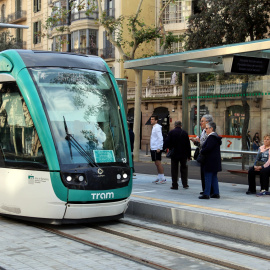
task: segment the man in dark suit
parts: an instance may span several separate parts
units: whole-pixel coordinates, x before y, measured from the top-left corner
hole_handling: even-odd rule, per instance
[[[168,148],[170,149],[174,148],[174,152],[171,158],[171,167],[172,185],[171,189],[178,189],[178,180],[179,162],[180,164],[180,168],[181,178],[182,184],[185,189],[189,188],[188,183],[188,171],[187,160],[191,160],[191,150],[190,141],[188,135],[188,133],[181,128],[181,121],[175,121],[175,128],[169,132],[167,137],[166,137],[164,145],[164,149]]]

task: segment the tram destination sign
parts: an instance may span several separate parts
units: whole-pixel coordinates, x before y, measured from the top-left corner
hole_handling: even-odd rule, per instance
[[[227,57],[223,58],[224,69],[225,73],[240,74],[245,74],[262,75],[266,75],[270,72],[269,63],[269,59],[265,58],[248,57],[244,56],[230,56],[232,57]]]

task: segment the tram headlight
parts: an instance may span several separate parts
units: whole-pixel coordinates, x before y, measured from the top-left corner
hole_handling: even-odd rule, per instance
[[[84,176],[82,175],[81,174],[78,178],[78,179],[80,182],[84,181]]]
[[[127,172],[123,171],[122,172],[117,174],[116,176],[117,180],[118,183],[122,183],[127,181],[129,180],[129,176]]]
[[[74,186],[72,187],[79,186],[83,186],[87,185],[87,180],[86,176],[82,173],[62,173],[62,178],[67,186]]]

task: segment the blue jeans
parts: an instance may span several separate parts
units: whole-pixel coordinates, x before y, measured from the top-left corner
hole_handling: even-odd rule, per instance
[[[213,189],[213,194],[219,194],[219,188],[218,183],[217,172],[210,172],[204,171],[205,180],[205,184],[204,195],[210,195],[211,185]]]

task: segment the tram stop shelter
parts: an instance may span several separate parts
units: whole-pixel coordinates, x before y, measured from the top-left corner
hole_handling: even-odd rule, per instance
[[[127,61],[123,64],[125,69],[131,69],[139,71],[147,70],[160,71],[165,71],[178,72],[182,73],[182,118],[183,128],[188,129],[188,74],[197,74],[197,97],[201,96],[200,95],[199,82],[199,73],[216,72],[223,72],[233,74],[270,75],[270,39],[265,39],[248,42],[238,43],[221,46],[182,52],[177,53]],[[137,72],[136,80],[135,107],[135,114],[134,125],[135,129],[140,126],[140,93],[142,89],[142,72]],[[197,99],[197,108],[200,108],[199,99]],[[199,118],[200,113],[197,109],[197,121]],[[134,154],[136,158],[136,150]]]

